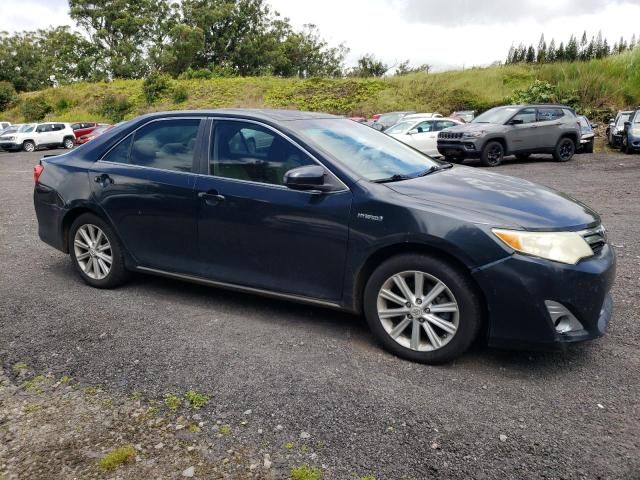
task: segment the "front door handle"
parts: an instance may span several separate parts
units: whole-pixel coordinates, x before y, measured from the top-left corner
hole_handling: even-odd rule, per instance
[[[110,184],[114,183],[113,179],[107,174],[99,174],[101,175],[97,175],[94,179],[94,181],[100,185],[100,186],[105,187]]]
[[[206,204],[213,206],[225,201],[225,197],[217,193],[214,189],[213,191],[203,192],[198,192],[198,198],[204,199]]]

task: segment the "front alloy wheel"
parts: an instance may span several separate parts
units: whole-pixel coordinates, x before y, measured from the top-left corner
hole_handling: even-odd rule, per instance
[[[417,253],[408,253],[391,257],[375,269],[368,280],[364,290],[363,306],[366,319],[373,333],[386,349],[404,358],[423,363],[436,364],[454,359],[467,350],[477,336],[482,322],[482,302],[476,286],[466,270],[430,255]]]
[[[75,258],[81,270],[90,278],[96,280],[101,280],[108,276],[111,270],[113,261],[111,245],[107,237],[104,233],[98,226],[90,224],[84,224],[76,232],[74,240],[74,250]]]
[[[73,149],[74,145],[74,143],[73,139],[69,138],[66,138],[64,141],[64,148],[67,149]]]
[[[451,341],[457,333],[459,322],[459,307],[454,295],[448,287],[439,279],[427,273],[419,271],[405,271],[392,276],[384,283],[378,294],[377,311],[383,328],[392,339],[403,347],[420,352],[438,350]]]

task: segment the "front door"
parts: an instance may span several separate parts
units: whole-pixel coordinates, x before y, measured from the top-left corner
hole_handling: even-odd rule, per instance
[[[317,162],[287,139],[268,127],[252,122],[226,120],[215,122],[210,143],[209,175],[197,177],[196,190],[200,198],[198,227],[201,264],[201,275],[213,280],[283,293],[333,300],[341,299],[348,238],[348,225],[352,193],[327,171],[327,175],[340,186],[333,193],[316,193],[292,190],[283,185],[283,177],[288,170]]]
[[[507,144],[509,152],[527,151],[539,148],[539,135],[535,108],[524,108],[513,117],[506,133]]]
[[[201,120],[196,118],[170,118],[150,122],[130,135],[107,153],[89,173],[95,199],[109,218],[126,247],[140,266],[175,272],[195,273],[197,259],[197,199],[194,190],[196,176],[193,172],[195,151]]]

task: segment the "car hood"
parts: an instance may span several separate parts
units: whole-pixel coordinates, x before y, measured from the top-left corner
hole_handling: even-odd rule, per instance
[[[418,199],[432,206],[440,204],[473,212],[479,223],[499,223],[494,226],[510,226],[533,230],[560,230],[565,229],[576,230],[586,228],[601,223],[598,214],[590,208],[567,195],[523,179],[503,175],[469,167],[456,166],[426,176],[404,181],[385,184],[397,193]]]

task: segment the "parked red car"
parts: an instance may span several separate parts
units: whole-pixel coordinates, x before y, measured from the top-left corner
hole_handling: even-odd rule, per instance
[[[86,134],[76,137],[76,143],[80,145],[86,143],[91,140],[111,129],[115,125],[104,124],[100,124],[90,132]]]
[[[71,124],[71,128],[73,129],[76,139],[77,140],[82,136],[90,133],[97,128],[98,124],[95,122],[79,122]]]

